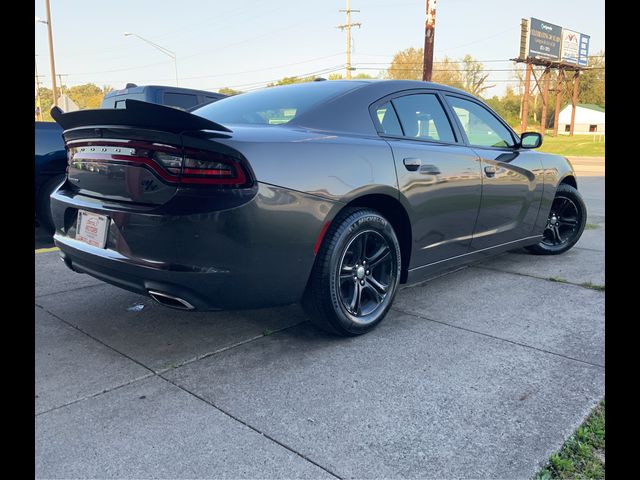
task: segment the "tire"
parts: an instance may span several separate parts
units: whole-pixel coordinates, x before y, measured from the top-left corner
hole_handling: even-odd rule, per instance
[[[314,325],[323,330],[342,336],[353,336],[369,332],[384,319],[392,304],[400,278],[401,258],[399,243],[392,225],[376,211],[368,208],[346,208],[334,219],[321,244],[302,302],[303,307]],[[374,267],[367,267],[367,261]]]
[[[65,175],[63,174],[51,178],[41,187],[38,196],[36,207],[36,213],[38,221],[41,227],[49,233],[54,233],[55,228],[52,217],[50,203],[50,196],[65,179]]]
[[[532,253],[540,255],[555,255],[564,253],[574,246],[580,238],[584,230],[587,217],[586,205],[577,189],[567,184],[559,184],[549,214],[546,227],[543,233],[543,240],[537,244],[525,248]]]

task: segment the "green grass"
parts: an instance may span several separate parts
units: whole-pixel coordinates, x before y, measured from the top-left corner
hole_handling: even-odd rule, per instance
[[[559,277],[548,277],[547,280],[553,282],[562,283],[581,286],[581,287],[590,289],[598,291],[605,291],[605,285],[594,284],[590,282],[585,282],[580,284],[576,284],[566,279]]]
[[[594,134],[576,135],[572,137],[565,135],[551,136],[551,130],[547,130],[543,140],[543,145],[537,150],[544,152],[557,154],[565,156],[582,156],[605,157],[605,136],[596,134],[594,142]],[[539,131],[539,126],[530,126],[527,127],[527,131]],[[520,126],[517,125],[513,127],[516,132],[520,133]]]
[[[605,285],[592,284],[591,282],[586,282],[581,284],[580,285],[580,286],[594,290],[601,291],[605,291]]]
[[[591,230],[598,229],[599,227],[599,225],[591,223],[586,223],[585,228],[585,230]]]
[[[583,423],[565,443],[559,452],[555,453],[551,456],[547,465],[535,475],[534,480],[605,479],[605,399],[600,403]]]
[[[565,279],[560,277],[549,277],[548,280],[553,282],[564,283],[569,283],[568,280]]]
[[[565,156],[586,156],[601,157],[605,156],[605,143],[603,136],[597,136],[595,142],[593,135],[575,135],[572,137],[565,135],[561,135],[554,137],[548,134],[544,136],[543,144],[538,150],[544,152],[559,154]]]

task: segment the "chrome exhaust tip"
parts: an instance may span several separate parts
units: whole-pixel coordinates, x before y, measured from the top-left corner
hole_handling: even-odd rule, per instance
[[[164,306],[177,309],[184,310],[193,310],[196,308],[187,301],[183,299],[169,294],[151,290],[148,290],[149,295],[157,302]]]

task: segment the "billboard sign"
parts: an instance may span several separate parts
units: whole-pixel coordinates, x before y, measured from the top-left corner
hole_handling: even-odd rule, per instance
[[[584,67],[588,66],[588,59],[589,49],[590,35],[580,34],[580,48],[578,56],[578,65]]]
[[[562,63],[584,66],[588,65],[589,36],[568,29],[562,28],[562,50],[561,59]]]
[[[529,24],[528,58],[537,58],[555,61],[560,61],[562,38],[562,27],[531,17]]]

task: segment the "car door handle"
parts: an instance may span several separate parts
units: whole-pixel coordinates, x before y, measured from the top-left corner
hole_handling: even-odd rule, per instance
[[[404,164],[406,169],[410,171],[417,171],[419,168],[421,164],[421,160],[418,158],[413,158],[409,157],[411,158],[404,158],[403,161]]]
[[[491,165],[484,167],[484,170],[487,177],[494,177],[497,171],[497,169],[495,166]]]

